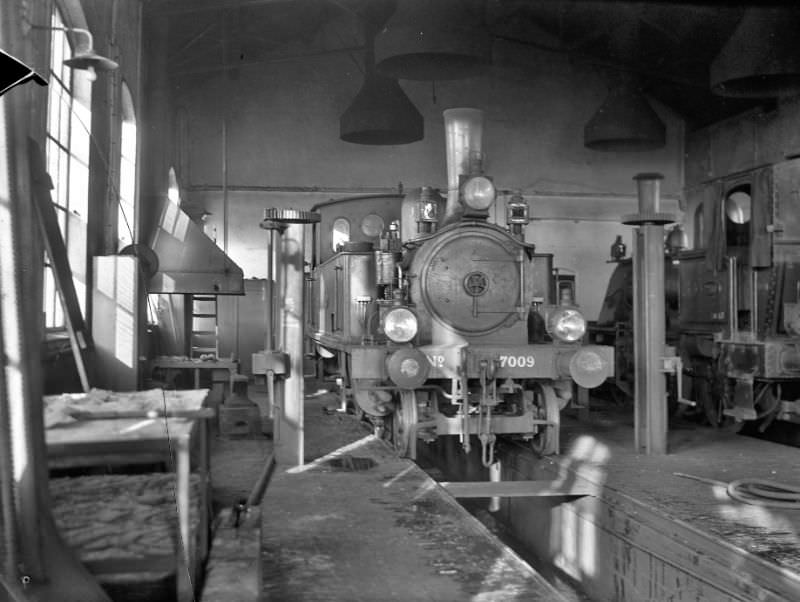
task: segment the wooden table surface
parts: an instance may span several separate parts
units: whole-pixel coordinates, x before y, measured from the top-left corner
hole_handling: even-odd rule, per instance
[[[186,569],[191,571],[197,566],[189,519],[189,483],[191,470],[190,443],[192,436],[197,432],[200,443],[200,470],[204,483],[204,498],[200,506],[206,508],[209,470],[206,424],[198,424],[198,418],[204,418],[203,406],[209,390],[168,390],[155,389],[148,391],[120,392],[93,390],[85,394],[68,394],[46,397],[44,401],[48,463],[51,468],[59,468],[113,464],[131,464],[169,459],[174,461],[174,470],[176,477],[176,495],[183,551],[181,558]],[[74,419],[70,412],[76,410],[85,416],[95,412],[141,412],[142,417],[132,418]],[[148,412],[167,413],[171,411],[197,412],[197,417],[146,417]],[[192,599],[191,582],[188,586],[178,583],[180,601]],[[207,537],[201,537],[200,562],[207,552]]]

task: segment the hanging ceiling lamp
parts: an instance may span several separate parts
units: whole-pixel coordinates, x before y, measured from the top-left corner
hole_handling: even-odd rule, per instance
[[[483,69],[491,63],[491,53],[492,39],[486,27],[482,2],[478,0],[401,0],[394,15],[390,18],[375,40],[375,56],[377,69],[381,74],[399,79],[424,80],[451,80],[479,75]]]
[[[603,104],[584,127],[584,145],[592,150],[625,152],[651,150],[663,147],[666,141],[666,127],[644,96],[637,88],[630,78],[624,77],[620,82],[613,86]]]
[[[85,36],[85,40],[77,43],[77,48],[72,57],[64,61],[65,65],[71,68],[76,69],[100,71],[109,71],[118,69],[118,63],[108,58],[96,53],[93,46],[93,37],[90,31],[80,28],[65,28],[65,31],[71,32]]]
[[[411,143],[422,139],[424,135],[423,117],[404,92],[396,80],[377,73],[375,69],[373,48],[376,28],[368,21],[365,27],[365,75],[362,87],[350,105],[340,117],[340,140],[352,143],[368,145],[395,145]]]
[[[120,66],[113,60],[99,54],[94,50],[92,33],[87,29],[75,27],[58,27],[39,25],[30,25],[31,29],[43,29],[53,31],[62,31],[75,34],[76,49],[71,57],[63,61],[64,65],[72,69],[83,70],[87,71],[90,80],[95,81],[97,72],[115,71]]]
[[[796,9],[771,8],[749,8],[729,39],[710,65],[710,83],[712,92],[721,96],[747,98],[767,98],[800,93],[800,53],[797,46],[797,37],[800,30],[800,15]]]

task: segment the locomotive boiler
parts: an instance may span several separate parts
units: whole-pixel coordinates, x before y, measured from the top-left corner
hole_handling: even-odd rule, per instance
[[[719,178],[687,191],[684,229],[691,235],[693,249],[677,250],[674,245],[665,244],[665,277],[668,300],[667,342],[675,346],[682,359],[685,394],[696,401],[698,410],[713,426],[724,426],[737,430],[750,422],[763,431],[774,421],[800,422],[800,214],[797,209],[797,190],[800,183],[800,161],[794,159]],[[611,280],[597,324],[590,327],[590,339],[613,344],[626,355],[631,346],[627,334],[630,329],[630,268],[628,260],[620,262]],[[619,387],[629,389],[631,364],[618,359],[616,377]]]
[[[613,374],[613,347],[583,344],[586,322],[567,287],[557,294],[552,254],[540,253],[525,238],[529,207],[517,193],[506,201],[506,227],[489,222],[489,211],[498,198],[493,179],[483,173],[481,148],[482,112],[475,109],[451,109],[444,112],[448,166],[447,199],[428,186],[415,195],[384,195],[333,200],[314,207],[322,219],[315,227],[315,248],[312,263],[307,330],[312,344],[333,368],[353,402],[404,455],[415,457],[417,440],[457,435],[466,451],[480,444],[484,465],[493,462],[496,437],[502,435],[528,440],[536,451],[547,454],[558,452],[560,411],[571,401],[575,386],[596,387]]]

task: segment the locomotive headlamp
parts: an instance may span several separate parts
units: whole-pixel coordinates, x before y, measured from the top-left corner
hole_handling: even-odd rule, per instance
[[[474,210],[485,211],[494,203],[496,196],[496,189],[491,179],[485,176],[479,175],[469,177],[462,185],[462,198],[465,205],[469,208]]]
[[[389,310],[385,316],[383,326],[384,332],[388,338],[394,342],[403,343],[410,341],[417,333],[418,324],[416,315],[408,309],[404,307],[396,307]]]
[[[558,307],[548,316],[547,323],[547,331],[553,337],[563,342],[572,342],[580,340],[586,332],[586,320],[578,310],[572,307]]]

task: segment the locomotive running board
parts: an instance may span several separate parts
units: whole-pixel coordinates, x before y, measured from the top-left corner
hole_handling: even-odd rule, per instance
[[[493,482],[489,481],[467,482],[440,482],[439,484],[455,498],[521,497],[564,497],[572,499],[596,495],[597,488],[588,483],[563,482],[544,480],[530,480],[526,481],[509,481]]]

